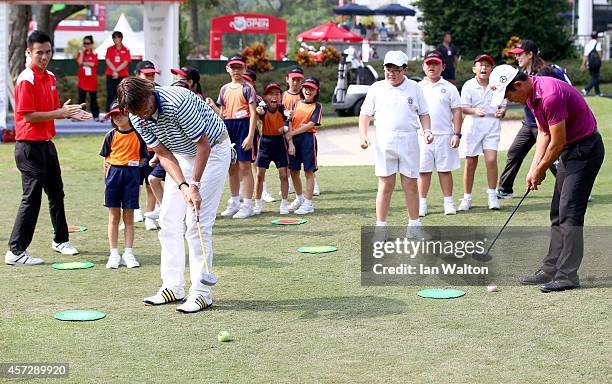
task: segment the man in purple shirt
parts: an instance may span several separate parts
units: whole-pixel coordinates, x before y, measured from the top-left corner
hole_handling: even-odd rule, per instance
[[[551,77],[540,77],[530,76],[509,65],[502,65],[495,68],[490,77],[489,84],[494,93],[491,105],[500,105],[504,98],[517,103],[526,104],[535,116],[538,128],[535,155],[526,179],[528,189],[537,190],[544,179],[546,171],[555,160],[559,159],[554,192],[550,210],[551,226],[551,236],[548,254],[544,258],[542,266],[535,274],[521,278],[521,284],[539,285],[542,292],[561,291],[580,287],[578,272],[583,256],[583,225],[588,199],[596,177],[602,164],[605,152],[601,137],[597,129],[597,121],[582,95],[571,85]]]

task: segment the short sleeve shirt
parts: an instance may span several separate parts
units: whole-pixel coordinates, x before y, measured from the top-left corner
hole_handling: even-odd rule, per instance
[[[533,91],[532,95],[526,100],[526,104],[533,113],[539,125],[545,132],[550,133],[550,126],[565,120],[566,138],[566,145],[569,145],[579,140],[592,135],[597,129],[597,123],[593,114],[582,95],[571,85],[555,78],[551,77],[545,77],[531,76]]]
[[[98,68],[98,58],[96,53],[92,50],[88,50],[82,53],[80,51],[77,57],[77,62],[80,58],[82,54],[83,58],[83,63],[93,63],[93,67],[88,67],[80,64],[77,74],[78,82],[78,87],[83,90],[88,91],[96,91],[98,86],[97,70]]]
[[[273,112],[266,109],[265,115],[259,117],[262,121],[262,126],[261,130],[263,136],[278,136],[282,134],[278,130],[285,125],[284,107],[280,104]]]
[[[285,109],[292,110],[298,102],[302,100],[302,96],[301,93],[294,94],[289,92],[290,91],[285,91],[282,96],[282,103],[285,108]]]
[[[56,83],[56,79],[53,73],[47,70],[43,71],[34,65],[31,65],[21,72],[17,79],[14,92],[15,100],[15,136],[16,140],[24,140],[35,141],[50,140],[56,134],[54,120],[50,120],[42,122],[34,123],[27,122],[24,117],[24,113],[37,112],[49,112],[60,108],[60,101]]]
[[[117,166],[139,166],[140,160],[147,158],[148,154],[147,148],[145,143],[135,129],[131,128],[125,131],[120,130],[115,128],[107,133],[104,140],[100,155],[104,157],[109,164]]]
[[[217,100],[217,104],[223,107],[222,112],[222,119],[243,119],[250,118],[250,113],[249,104],[254,104],[257,102],[255,89],[246,81],[241,84],[228,83],[221,87],[218,99]]]
[[[313,122],[314,126],[306,132],[316,132],[316,126],[320,126],[322,117],[322,105],[318,102],[307,102],[304,100],[302,100],[295,105],[293,117],[291,121],[291,125],[292,129],[297,129],[303,124],[308,124],[309,122]]]
[[[493,94],[493,91],[487,86],[481,86],[478,82],[476,78],[472,78],[464,83],[461,92],[461,101],[462,107],[473,108],[477,108],[482,110],[487,114],[484,116],[466,115],[464,121],[464,127],[473,127],[476,129],[487,129],[493,127],[500,127],[501,123],[500,119],[496,118],[495,114],[498,109],[490,105]],[[505,100],[502,106],[503,108],[505,105]]]
[[[420,127],[418,116],[429,114],[429,109],[422,90],[415,81],[405,78],[399,86],[393,86],[386,80],[377,81],[369,88],[360,113],[361,115],[374,116],[377,132],[382,129],[386,132],[416,132]]]
[[[446,80],[442,78],[434,84],[426,78],[417,84],[423,91],[427,103],[429,107],[429,112],[431,120],[431,130],[434,135],[453,134],[453,116],[452,109],[461,107],[461,101],[459,93],[456,87]]]
[[[584,56],[588,56],[593,49],[594,49],[600,53],[602,52],[601,43],[600,45],[596,39],[591,39],[585,46],[583,54]]]
[[[110,60],[112,64],[116,67],[120,65],[125,62],[131,63],[131,55],[129,49],[122,45],[118,50],[113,44],[107,50],[105,58],[106,60]],[[117,73],[119,77],[125,77],[129,76],[129,71],[127,66]],[[107,65],[106,71],[106,75],[111,76],[113,72]]]

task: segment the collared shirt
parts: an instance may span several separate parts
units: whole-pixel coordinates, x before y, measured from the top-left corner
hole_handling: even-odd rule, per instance
[[[423,92],[429,108],[429,112],[431,120],[431,130],[434,135],[449,134],[453,134],[453,116],[452,109],[461,107],[461,99],[458,90],[453,84],[442,78],[433,84],[428,78],[424,78],[421,82],[418,83]]]
[[[30,65],[18,76],[14,90],[15,100],[15,136],[16,140],[23,140],[36,141],[49,140],[56,134],[54,120],[48,120],[43,122],[31,123],[25,121],[24,114],[32,112],[49,112],[60,108],[60,102],[56,84],[56,79],[53,73],[47,70],[42,71],[34,65]]]
[[[469,115],[465,115],[463,127],[473,127],[476,129],[484,129],[491,127],[501,128],[501,121],[494,116],[498,109],[490,105],[493,94],[493,92],[487,85],[481,86],[476,78],[472,78],[464,83],[461,92],[461,101],[462,107],[471,108],[477,108],[483,110],[486,114],[485,116]],[[500,107],[505,107],[506,102],[505,99]]]
[[[374,116],[377,132],[382,129],[386,132],[416,132],[420,126],[418,117],[429,113],[429,109],[422,90],[415,81],[405,78],[400,85],[396,86],[391,85],[387,80],[381,80],[376,82],[369,88],[360,112],[361,115]]]
[[[93,63],[93,67],[86,66],[84,65],[80,65],[77,73],[78,83],[78,87],[83,90],[88,91],[96,91],[98,86],[97,70],[98,68],[98,58],[96,53],[92,50],[88,50],[83,52],[84,53],[79,52],[76,59],[77,63],[82,54],[83,58],[83,63]]]
[[[291,121],[291,129],[298,129],[303,124],[307,124],[312,121],[315,125],[306,132],[316,132],[316,126],[320,126],[322,115],[322,105],[318,102],[307,102],[304,100],[302,100],[294,106],[294,113],[293,117]]]
[[[114,67],[116,68],[124,62],[131,63],[131,55],[129,49],[122,45],[118,50],[113,44],[112,46],[108,47],[105,58],[105,60],[110,60]],[[129,76],[128,66],[127,66],[117,73],[119,77],[125,77]],[[106,71],[106,75],[110,76],[114,73],[107,65]]]
[[[565,120],[566,138],[566,145],[569,145],[583,138],[590,136],[597,131],[597,123],[595,117],[586,102],[583,96],[571,85],[560,80],[550,77],[543,77],[531,76],[533,91],[531,96],[527,98],[526,104],[533,113],[542,130],[550,134],[550,126]]]
[[[286,110],[292,110],[298,102],[302,100],[302,96],[301,92],[294,94],[288,91],[285,91],[282,96],[282,103]]]
[[[106,134],[100,154],[100,156],[103,156],[109,164],[117,166],[139,166],[141,159],[146,159],[148,154],[146,144],[133,127],[125,131],[114,128]]]
[[[149,147],[155,147],[161,143],[171,151],[180,154],[192,156],[196,154],[196,143],[205,133],[211,146],[219,138],[226,129],[225,125],[219,116],[200,98],[193,92],[182,87],[168,86],[166,87],[155,87],[157,111],[149,120],[130,114],[131,123],[145,141]]]
[[[254,104],[257,102],[256,97],[256,93],[253,87],[248,82],[244,81],[243,84],[228,83],[222,86],[216,103],[222,107],[222,119],[244,119],[250,117],[250,113],[249,104]]]

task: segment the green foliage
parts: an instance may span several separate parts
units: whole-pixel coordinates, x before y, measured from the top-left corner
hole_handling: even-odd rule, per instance
[[[186,63],[187,57],[192,50],[194,43],[190,40],[189,29],[187,22],[181,18],[179,30],[179,58],[180,66],[184,66]]]
[[[567,11],[567,0],[557,0],[524,1],[520,0],[465,0],[459,5],[456,1],[442,0],[418,0],[413,4],[422,11],[421,21],[427,44],[435,45],[441,43],[444,31],[452,31],[453,41],[464,58],[472,58],[484,52],[500,58],[502,50],[511,36],[518,34],[523,38],[534,40],[538,45],[543,57],[550,60],[573,57],[573,52],[566,21],[559,17],[558,13]]]
[[[67,41],[67,45],[65,49],[64,50],[64,54],[65,54],[67,58],[76,58],[77,54],[81,48],[82,46],[82,38],[72,38]]]
[[[107,5],[106,28],[107,30],[111,30],[116,24],[121,14],[124,13],[131,28],[135,31],[143,31],[143,10],[142,5],[138,4],[134,5],[114,5],[110,4]]]

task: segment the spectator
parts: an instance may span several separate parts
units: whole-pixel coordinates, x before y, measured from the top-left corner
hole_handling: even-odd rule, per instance
[[[441,44],[437,46],[436,50],[442,55],[444,62],[445,68],[442,73],[442,77],[446,80],[454,84],[456,83],[455,78],[455,70],[457,62],[457,51],[456,47],[452,43],[452,36],[451,32],[446,31],[444,35],[443,40]]]
[[[586,45],[584,49],[583,58],[581,66],[581,70],[583,71],[588,68],[591,78],[587,86],[582,91],[583,95],[587,97],[593,87],[597,96],[601,96],[599,85],[599,81],[601,64],[602,48],[600,43],[598,43],[597,38],[598,33],[594,30],[591,35],[591,40]]]
[[[129,75],[128,70],[128,64],[131,63],[131,55],[129,49],[122,45],[123,34],[119,31],[114,31],[112,37],[114,45],[108,48],[105,56],[107,81],[106,82],[107,90],[106,111],[109,112],[112,104],[116,97],[116,89],[121,80]]]
[[[379,35],[378,39],[382,41],[387,41],[389,38],[388,34],[388,30],[386,27],[384,22],[382,22],[378,32],[379,32]]]
[[[76,59],[79,66],[77,76],[78,80],[77,84],[78,88],[78,103],[81,104],[85,103],[87,94],[90,96],[91,110],[92,115],[97,122],[99,119],[99,109],[97,101],[97,90],[98,84],[97,77],[98,59],[97,55],[93,50],[93,37],[89,35],[83,38],[83,47],[78,53]]]

